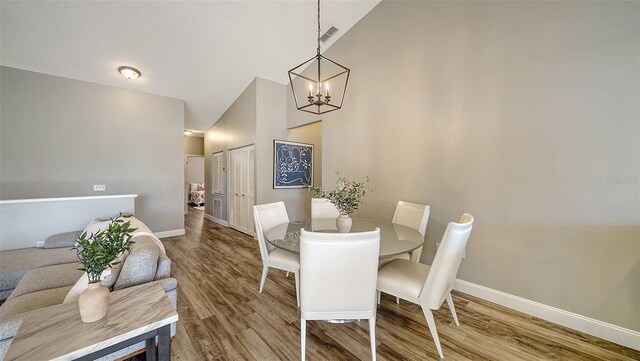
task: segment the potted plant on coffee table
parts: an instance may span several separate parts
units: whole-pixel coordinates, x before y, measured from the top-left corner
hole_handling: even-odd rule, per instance
[[[351,182],[348,178],[341,176],[340,172],[335,172],[338,176],[335,189],[327,191],[319,187],[309,187],[310,191],[314,194],[314,197],[323,198],[327,199],[336,206],[340,214],[336,221],[337,230],[341,233],[345,233],[350,231],[352,224],[352,220],[349,215],[358,209],[363,197],[369,189],[368,184],[369,180],[367,176],[360,182],[355,181]]]
[[[131,227],[130,221],[123,220],[132,216],[120,213],[118,217],[112,219],[107,228],[94,234],[87,235],[84,231],[77,241],[76,247],[71,249],[76,251],[82,266],[81,270],[86,272],[88,277],[88,287],[79,297],[78,301],[81,318],[84,323],[88,323],[98,321],[106,315],[109,297],[109,288],[101,284],[101,275],[106,269],[115,267],[123,261],[118,258],[129,251],[133,243],[132,238],[133,234],[137,229]]]

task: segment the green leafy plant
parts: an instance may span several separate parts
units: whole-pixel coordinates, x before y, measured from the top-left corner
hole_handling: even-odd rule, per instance
[[[358,209],[361,202],[367,191],[372,191],[368,186],[369,178],[365,177],[361,182],[349,181],[348,178],[341,176],[340,172],[335,172],[338,176],[335,189],[330,191],[326,191],[320,187],[308,187],[315,197],[329,199],[336,207],[341,215],[349,215]]]
[[[126,221],[123,219],[132,217],[121,213],[114,219],[112,218],[108,228],[102,231],[88,235],[84,231],[77,241],[76,247],[71,249],[76,251],[79,259],[83,266],[80,270],[87,272],[90,283],[99,282],[102,272],[108,268],[112,268],[122,262],[116,261],[121,253],[129,251],[133,243],[132,239],[133,233],[138,229],[131,227],[130,221]]]

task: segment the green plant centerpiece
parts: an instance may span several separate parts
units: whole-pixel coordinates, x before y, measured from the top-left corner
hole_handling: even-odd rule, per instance
[[[83,266],[80,270],[87,272],[89,283],[99,282],[102,272],[108,268],[112,268],[122,262],[117,260],[119,255],[130,250],[133,243],[132,238],[133,234],[137,229],[131,227],[131,222],[124,219],[132,217],[121,213],[114,219],[112,218],[110,223],[106,229],[93,234],[88,235],[87,232],[83,232],[77,241],[77,245],[71,250],[76,250],[78,258]]]
[[[365,176],[362,181],[351,181],[346,177],[342,176],[340,172],[336,172],[338,178],[334,189],[329,191],[325,190],[320,187],[309,187],[309,190],[313,193],[314,197],[327,199],[336,207],[340,214],[336,221],[336,225],[339,232],[343,233],[350,232],[352,221],[349,215],[358,209],[363,198],[367,192],[371,190],[368,186],[369,178]]]
[[[71,250],[75,250],[82,266],[81,270],[86,272],[88,279],[87,289],[80,294],[78,301],[81,318],[83,322],[88,323],[102,319],[106,315],[109,296],[109,288],[101,284],[101,275],[106,269],[115,267],[122,262],[118,257],[130,250],[133,243],[133,233],[138,229],[131,227],[131,220],[124,220],[132,216],[120,213],[116,218],[112,218],[107,228],[96,233],[88,234],[84,231],[78,239],[76,245]]]

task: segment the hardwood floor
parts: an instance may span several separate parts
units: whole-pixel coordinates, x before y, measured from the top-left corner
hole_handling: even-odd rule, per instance
[[[293,275],[286,279],[284,271],[271,270],[263,293],[258,293],[262,266],[256,241],[252,237],[203,219],[203,212],[190,209],[186,219],[186,235],[164,239],[166,250],[173,262],[172,273],[178,280],[178,311],[180,319],[172,347],[172,360],[300,360],[300,324]],[[453,297],[461,327],[456,327],[446,306],[435,312],[437,326],[446,360],[640,360],[640,352],[627,348],[508,309],[465,294],[454,292]],[[376,331],[378,360],[440,360],[419,306],[404,302],[398,305],[393,298],[384,295],[378,310]],[[361,321],[344,325],[315,322],[308,322],[307,360],[370,360],[367,321]]]

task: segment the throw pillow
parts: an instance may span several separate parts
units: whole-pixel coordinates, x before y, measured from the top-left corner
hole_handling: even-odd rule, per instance
[[[81,235],[82,231],[76,231],[72,232],[68,232],[57,234],[50,236],[45,240],[44,245],[44,249],[61,248],[70,248],[75,246],[75,243],[79,236]]]
[[[92,234],[95,234],[101,231],[106,230],[111,222],[111,220],[101,221],[93,218],[85,228],[84,231],[85,232],[87,237],[91,237]]]
[[[113,291],[153,281],[155,277],[157,269],[159,257],[161,250],[150,237],[140,236],[135,239],[135,243],[130,252],[130,254],[122,266],[122,269],[113,287]]]

